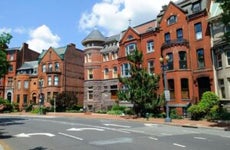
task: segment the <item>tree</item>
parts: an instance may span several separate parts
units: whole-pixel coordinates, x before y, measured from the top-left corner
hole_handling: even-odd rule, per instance
[[[56,103],[57,111],[64,111],[68,109],[70,109],[75,105],[77,104],[77,100],[76,93],[72,92],[63,92],[59,94],[58,94],[56,98]]]
[[[230,31],[229,27],[230,29],[230,8],[229,10],[230,6],[230,1],[228,0],[217,0],[217,2],[220,2],[220,5],[223,11],[222,16],[222,21],[225,26],[228,27],[229,30],[227,31],[226,31],[224,35],[224,39],[228,42],[230,42]]]
[[[8,68],[9,64],[6,57],[6,53],[4,49],[7,48],[7,44],[9,44],[12,37],[10,34],[6,33],[2,33],[1,35],[0,33],[0,78],[5,74],[7,73]]]
[[[119,77],[120,82],[123,86],[125,88],[120,89],[118,92],[118,96],[119,100],[126,100],[131,102],[134,106],[133,107],[134,111],[138,116],[139,114],[144,115],[148,112],[148,113],[153,112],[154,108],[155,108],[161,104],[156,92],[158,88],[159,76],[149,74],[143,67],[142,69],[143,58],[142,60],[143,55],[140,51],[136,50],[131,54],[126,57],[129,61],[131,66],[130,69],[129,74],[130,72],[130,77]]]

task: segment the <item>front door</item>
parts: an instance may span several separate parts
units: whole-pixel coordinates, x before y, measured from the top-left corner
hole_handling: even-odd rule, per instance
[[[211,91],[211,86],[210,88],[211,84],[210,86],[210,81],[209,77],[201,77],[197,79],[198,83],[199,95],[199,100],[201,100],[202,94],[207,91]]]

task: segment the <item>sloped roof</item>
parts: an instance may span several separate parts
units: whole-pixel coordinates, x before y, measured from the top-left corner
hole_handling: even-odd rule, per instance
[[[53,48],[56,53],[58,54],[61,59],[64,59],[64,55],[67,49],[67,46],[62,46],[64,47],[54,48]]]
[[[107,37],[106,38],[105,42],[107,43],[115,41],[119,41],[120,39],[120,34],[116,34],[118,35],[114,35]]]
[[[26,63],[25,61],[19,69],[16,70],[23,70],[30,69],[38,67],[38,61],[26,61]]]
[[[104,36],[99,30],[96,29],[92,31],[82,42],[83,46],[84,45],[88,42],[93,41],[99,41],[104,42],[105,41],[105,37]]]

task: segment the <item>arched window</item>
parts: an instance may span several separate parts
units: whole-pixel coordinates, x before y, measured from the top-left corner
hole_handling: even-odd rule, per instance
[[[177,22],[177,16],[175,15],[170,16],[167,20],[167,24],[169,25],[173,24]]]

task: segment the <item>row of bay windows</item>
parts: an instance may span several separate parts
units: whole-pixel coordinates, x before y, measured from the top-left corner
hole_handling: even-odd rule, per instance
[[[59,75],[54,75],[52,76],[48,76],[47,79],[47,86],[59,86],[60,79]],[[43,87],[45,86],[44,83],[44,79],[40,79],[39,82],[40,82],[39,85]]]
[[[195,36],[196,40],[201,40],[203,38],[202,35],[202,25],[199,21],[199,23],[194,24]],[[176,30],[177,41],[182,41],[183,39],[183,30],[184,29],[180,28]],[[171,41],[171,37],[169,32],[167,32],[167,34],[166,32],[164,36],[165,38],[165,43],[170,43]]]
[[[58,62],[54,62],[54,64],[52,63],[48,63],[48,66],[45,64],[42,65],[42,72],[49,72],[56,71],[60,71],[60,66]]]
[[[103,62],[104,62],[112,60],[116,60],[118,57],[118,52],[117,51],[115,52],[108,53],[104,53],[102,54]],[[85,57],[84,60],[85,58],[85,63],[89,63],[92,62],[92,54],[91,53],[87,53],[86,55],[85,53]],[[110,60],[110,56],[111,54],[111,58]]]
[[[224,53],[217,53],[216,56],[216,68],[218,69],[223,67],[223,60],[226,59],[226,67],[229,67],[230,65],[230,50],[228,50]]]

